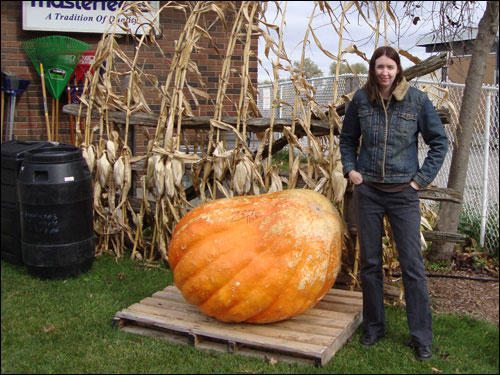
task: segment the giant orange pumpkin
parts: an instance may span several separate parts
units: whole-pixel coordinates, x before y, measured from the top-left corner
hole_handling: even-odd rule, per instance
[[[340,270],[343,229],[343,222],[338,212],[326,197],[311,190],[293,189],[256,196],[245,196],[215,200],[196,207],[181,219],[175,228],[168,251],[169,262],[174,274],[174,283],[187,301],[197,306],[201,312],[222,321],[262,323],[274,322],[296,316],[317,303],[332,286]]]

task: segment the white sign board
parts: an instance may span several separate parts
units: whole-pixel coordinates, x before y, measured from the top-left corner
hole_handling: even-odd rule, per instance
[[[23,30],[34,30],[64,32],[101,33],[107,32],[116,19],[116,15],[121,6],[124,1],[23,1]],[[149,1],[154,12],[150,13],[144,12],[146,18],[128,17],[120,17],[119,22],[127,22],[132,32],[136,34],[142,34],[144,31],[149,32],[151,26],[145,25],[138,27],[144,23],[149,23],[147,19],[152,20],[159,8],[159,1]],[[159,20],[155,18],[155,31],[158,33]],[[125,31],[117,26],[116,33],[125,34]]]

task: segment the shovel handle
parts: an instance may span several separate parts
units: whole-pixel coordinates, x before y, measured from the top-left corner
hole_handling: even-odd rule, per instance
[[[74,127],[73,118],[71,114],[69,114],[70,130],[71,140],[72,144],[75,144],[74,130],[73,127]],[[67,94],[68,104],[71,104],[71,89],[69,83],[67,86]]]
[[[48,137],[48,141],[52,141],[52,138],[50,128],[50,124],[48,110],[46,94],[43,65],[41,61],[40,64],[40,72],[42,89],[43,99],[44,115],[45,113],[46,124]]]

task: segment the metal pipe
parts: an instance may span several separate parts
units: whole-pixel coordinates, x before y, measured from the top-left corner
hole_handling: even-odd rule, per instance
[[[487,219],[488,203],[488,177],[489,155],[490,124],[491,110],[491,91],[487,91],[486,96],[486,107],[485,122],[484,145],[484,151],[483,174],[482,197],[482,211],[481,215],[480,238],[480,243],[481,247],[484,247],[485,237]]]
[[[15,91],[11,94],[10,99],[10,106],[11,104],[10,111],[10,121],[9,136],[8,140],[13,140],[13,131],[14,125],[15,109],[16,99],[16,95]]]

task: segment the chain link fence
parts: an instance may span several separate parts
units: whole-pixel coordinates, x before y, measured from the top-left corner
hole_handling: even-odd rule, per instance
[[[499,101],[499,87],[483,86],[474,130],[465,186],[461,221],[461,225],[466,228],[469,236],[480,239],[480,245],[486,248],[491,255],[499,254],[499,115],[498,111]],[[439,101],[438,97],[443,97],[443,89],[447,90],[448,95],[447,99],[458,114],[460,109],[465,85],[444,82],[438,83],[431,81],[415,79],[409,83],[420,89],[428,92],[429,97],[435,104]],[[326,112],[334,92],[335,77],[322,77],[308,80],[315,91],[315,98],[321,109]],[[438,187],[447,187],[448,178],[454,147],[454,133],[451,129],[456,129],[458,125],[458,119],[451,114],[450,123],[445,126],[450,142],[448,152],[442,167],[433,184]],[[280,100],[280,105],[275,111],[275,118],[291,118],[295,99],[295,93],[291,82],[279,82],[278,93]],[[361,87],[366,81],[366,76],[355,77],[351,74],[338,76],[337,89],[338,97],[354,91]],[[258,105],[263,117],[270,117],[272,112],[272,85],[258,85]],[[425,157],[429,149],[420,137],[419,148],[419,159],[421,163]],[[436,202],[425,201],[425,205],[432,205]]]

